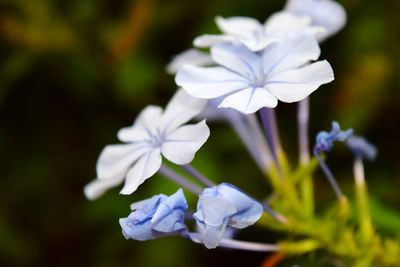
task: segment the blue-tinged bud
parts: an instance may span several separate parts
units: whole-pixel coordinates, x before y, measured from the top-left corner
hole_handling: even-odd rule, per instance
[[[327,152],[331,150],[334,144],[334,142],[339,141],[343,142],[353,134],[353,130],[351,129],[345,130],[347,131],[342,131],[339,124],[335,121],[333,122],[332,123],[332,128],[330,132],[323,131],[319,132],[316,138],[316,143],[314,149],[315,152],[319,154],[323,152]]]
[[[131,204],[132,213],[126,218],[121,218],[119,222],[122,228],[122,232],[126,239],[133,239],[142,241],[156,238],[179,233],[186,231],[187,228],[184,222],[185,213],[188,207],[183,191],[180,188],[176,193],[168,197],[162,194],[158,195],[146,200]]]
[[[200,196],[197,206],[197,212],[193,215],[197,223],[204,245],[208,248],[213,248],[217,247],[219,243],[224,236],[225,230],[229,227],[240,229],[247,227],[255,223],[261,216],[263,212],[263,208],[261,204],[254,200],[232,185],[224,183],[217,186],[209,188],[206,188]]]
[[[377,150],[375,146],[370,143],[365,139],[361,137],[357,136],[352,136],[347,139],[346,144],[355,155],[371,161],[375,159],[377,154]]]

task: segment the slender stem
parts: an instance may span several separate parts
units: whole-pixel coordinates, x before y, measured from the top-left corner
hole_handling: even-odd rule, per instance
[[[262,156],[259,150],[258,150],[254,139],[249,131],[248,127],[241,116],[233,116],[229,114],[231,113],[226,113],[225,116],[238,135],[241,140],[252,157],[255,161],[259,168],[264,172],[266,168],[266,164],[263,160]]]
[[[298,107],[298,118],[299,140],[299,147],[300,153],[299,157],[300,159],[300,163],[304,165],[308,163],[310,159],[309,145],[308,134],[309,110],[309,98],[307,98],[299,102]]]
[[[309,164],[310,159],[309,144],[308,130],[309,118],[309,109],[310,103],[309,98],[306,98],[298,103],[298,127],[299,157],[300,165],[305,165]],[[313,183],[311,175],[307,175],[300,183],[300,188],[304,205],[305,213],[309,215],[312,215],[314,211],[314,192]]]
[[[284,216],[271,209],[267,204],[263,203],[263,207],[264,211],[270,215],[278,221],[283,224],[288,224],[288,219]]]
[[[269,147],[264,137],[260,126],[256,116],[253,114],[249,114],[247,117],[250,129],[252,133],[253,137],[262,156],[263,162],[265,162],[266,168],[267,169],[271,167],[273,165],[275,165],[273,161],[273,156]]]
[[[186,171],[186,172],[192,176],[197,179],[206,186],[208,187],[212,187],[215,186],[215,183],[210,180],[201,173],[191,165],[189,164],[185,165],[180,166]]]
[[[194,193],[195,194],[199,195],[201,194],[203,190],[198,186],[192,183],[180,175],[170,168],[163,164],[159,169],[159,173],[163,175],[167,178],[179,185]]]
[[[219,244],[219,247],[249,251],[260,252],[267,252],[278,251],[278,245],[259,243],[242,241],[231,239],[222,239]],[[199,233],[188,233],[189,238],[194,242],[196,243],[203,244],[203,241]]]
[[[344,199],[345,198],[339,186],[336,181],[335,177],[334,176],[327,165],[324,162],[321,158],[318,152],[314,151],[314,154],[317,159],[319,163],[321,168],[325,174],[335,193],[337,197],[340,201]]]
[[[263,108],[260,110],[260,114],[264,129],[271,148],[272,153],[277,164],[277,166],[279,166],[278,157],[278,153],[282,150],[280,142],[279,133],[277,123],[275,110],[270,108]]]
[[[358,209],[358,216],[361,234],[365,243],[369,243],[373,236],[373,232],[374,232],[372,223],[368,201],[368,194],[364,176],[364,168],[362,159],[359,155],[355,159],[353,169],[355,177],[355,183],[356,197]]]

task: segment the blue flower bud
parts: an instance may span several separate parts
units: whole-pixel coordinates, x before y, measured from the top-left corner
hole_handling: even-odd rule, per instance
[[[323,131],[319,132],[316,138],[316,143],[314,149],[315,152],[319,154],[323,152],[327,152],[331,150],[334,144],[334,142],[339,141],[343,142],[353,134],[353,130],[351,129],[345,130],[347,131],[342,131],[339,124],[335,121],[333,122],[332,123],[332,128],[330,132]]]
[[[187,229],[184,223],[185,212],[188,207],[183,191],[180,188],[176,193],[168,197],[162,194],[158,195],[146,200],[131,204],[132,213],[126,218],[121,218],[119,222],[122,228],[122,232],[126,239],[133,239],[142,241],[157,238],[181,232]]]
[[[352,136],[347,139],[346,143],[347,145],[353,153],[357,156],[359,156],[365,159],[371,160],[371,161],[375,159],[377,154],[377,150],[375,146],[370,143],[365,139],[361,137],[357,136]]]
[[[208,248],[216,248],[223,237],[228,226],[233,228],[240,229],[247,227],[255,223],[261,216],[263,212],[263,208],[262,205],[242,192],[237,188],[232,185],[224,183],[217,186],[209,188],[206,188],[200,196],[197,206],[197,211],[193,216],[195,219],[204,244]]]

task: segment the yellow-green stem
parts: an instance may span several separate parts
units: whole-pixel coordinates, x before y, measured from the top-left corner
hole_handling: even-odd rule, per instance
[[[362,160],[360,157],[356,157],[354,164],[355,186],[356,203],[358,211],[358,218],[362,240],[366,243],[370,243],[374,233],[374,231],[371,219],[370,210],[368,202],[368,195],[367,188],[364,177],[364,169]]]

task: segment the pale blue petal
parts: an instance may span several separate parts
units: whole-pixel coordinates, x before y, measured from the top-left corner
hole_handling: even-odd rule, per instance
[[[187,229],[184,223],[185,210],[181,209],[175,209],[171,211],[170,212],[170,213],[166,215],[160,220],[152,223],[153,224],[152,229],[153,229],[159,232],[168,233],[172,233]]]
[[[163,135],[168,135],[171,131],[176,130],[180,126],[186,123],[201,112],[207,104],[207,100],[203,99],[196,98],[187,94],[181,87],[174,95],[167,105],[163,114],[161,120],[159,128]]]
[[[291,70],[302,66],[311,61],[317,60],[320,54],[320,50],[319,45],[313,34],[297,34],[287,38],[283,39],[268,46],[263,53],[263,61],[264,73],[267,77],[271,77],[283,71]]]
[[[222,43],[216,45],[211,48],[211,55],[214,60],[219,64],[235,72],[240,74],[249,79],[262,75],[262,57],[256,53],[250,51],[244,46],[239,44],[229,43]]]
[[[213,197],[201,196],[199,201],[201,201],[203,206],[202,212],[203,210],[204,221],[207,225],[216,226],[223,224],[224,219],[234,214],[238,211],[234,205],[225,199],[220,197]]]
[[[184,89],[190,95],[201,98],[210,99],[225,95],[240,89],[246,88],[248,85],[248,80],[241,75],[221,67],[213,67],[205,68],[187,65],[179,70],[175,78],[176,83]]]
[[[123,142],[131,142],[142,141],[147,138],[156,131],[156,126],[160,120],[162,115],[162,108],[157,106],[150,105],[143,109],[136,119],[133,125],[129,127],[123,128],[117,134],[119,139]]]
[[[156,237],[153,235],[152,226],[150,220],[145,221],[140,224],[131,224],[128,219],[123,218],[119,220],[120,225],[122,228],[123,235],[124,235],[126,239],[131,239],[143,241],[153,239]]]
[[[232,216],[229,221],[228,225],[232,227],[240,229],[245,228],[251,225],[252,225],[259,220],[262,215],[263,211],[263,208],[261,204],[253,200],[251,204],[247,208],[242,210],[238,213]]]
[[[367,139],[357,136],[350,136],[346,141],[347,146],[349,147],[356,156],[359,156],[365,159],[371,160],[371,161],[375,159],[377,154],[377,148],[366,140]]]
[[[298,15],[307,15],[311,17],[313,25],[321,26],[325,28],[327,32],[322,39],[326,38],[338,32],[345,25],[347,18],[346,13],[344,9],[337,1],[329,0],[288,0],[287,4],[285,8],[288,11]]]
[[[123,189],[119,192],[122,194],[127,195],[131,194],[136,191],[139,186],[147,179],[154,175],[159,169],[161,165],[162,161],[160,149],[155,149],[149,152],[140,158],[129,171],[127,175]]]
[[[194,125],[184,125],[173,131],[168,134],[162,144],[161,148],[161,152],[165,158],[174,163],[180,165],[188,164],[193,160],[196,152],[201,148],[208,138],[210,134],[210,130],[204,120]]]
[[[232,108],[244,114],[251,114],[256,112],[264,107],[272,108],[276,107],[278,103],[278,99],[264,88],[256,87],[250,87],[252,88],[247,88],[231,94],[226,97],[217,108]]]
[[[318,89],[321,85],[326,84],[334,80],[334,73],[329,63],[326,60],[313,63],[300,68],[289,70],[274,74],[269,80],[265,87],[270,93],[283,102],[289,103],[301,101],[307,97],[313,92]]]
[[[227,226],[227,221],[224,221],[221,225],[215,226],[213,226],[205,224],[204,230],[202,231],[201,232],[204,244],[208,249],[211,249],[216,248],[223,237]]]
[[[154,214],[152,220],[153,223],[160,220],[176,209],[183,210],[183,211],[187,209],[188,205],[185,197],[181,188],[176,193],[165,199],[163,201],[158,207],[157,210]]]

